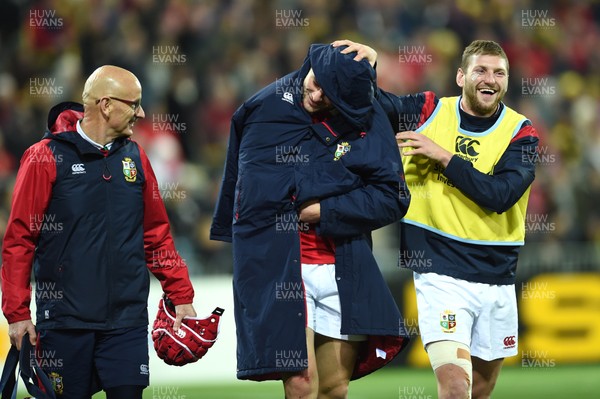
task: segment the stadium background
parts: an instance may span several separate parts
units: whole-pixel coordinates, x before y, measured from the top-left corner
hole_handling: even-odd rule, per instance
[[[220,393],[235,382],[235,342],[231,293],[231,258],[229,245],[208,241],[208,228],[221,177],[231,114],[250,94],[300,66],[310,43],[347,38],[365,43],[378,50],[378,85],[397,94],[433,90],[439,95],[458,95],[454,77],[462,49],[474,38],[498,40],[510,59],[510,82],[505,102],[530,118],[540,135],[540,161],[531,194],[527,223],[527,242],[520,259],[517,286],[521,323],[519,356],[511,359],[499,382],[498,392],[517,399],[524,390],[516,381],[527,381],[535,387],[533,376],[541,376],[540,390],[561,379],[582,390],[572,397],[597,397],[600,383],[590,381],[588,376],[600,373],[600,208],[597,203],[600,196],[600,4],[596,1],[459,0],[455,1],[334,0],[242,1],[142,0],[110,1],[1,0],[0,5],[0,239],[4,232],[10,209],[10,198],[20,157],[28,146],[39,140],[45,128],[48,109],[58,101],[79,101],[85,78],[100,64],[115,64],[132,70],[141,80],[146,120],[136,123],[134,138],[144,146],[152,161],[169,214],[178,250],[188,263],[197,288],[196,308],[207,315],[217,303],[226,305],[222,339],[201,362],[178,370],[151,361],[153,383],[168,388],[145,392],[152,398],[247,397],[257,384],[243,383],[241,394],[197,396],[178,387],[221,381]],[[435,389],[420,345],[409,272],[397,268],[397,230],[391,226],[375,233],[375,251],[388,282],[404,312],[405,322],[415,339],[391,370],[387,382],[396,390],[388,397],[435,397]],[[366,398],[381,381],[376,374],[355,384],[365,388]],[[7,350],[6,321],[2,320],[0,358]],[[401,381],[421,366],[426,377]],[[158,292],[154,285],[149,307],[153,316]],[[567,397],[554,388],[542,397]]]

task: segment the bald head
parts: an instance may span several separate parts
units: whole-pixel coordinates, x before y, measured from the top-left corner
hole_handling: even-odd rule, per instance
[[[136,121],[145,117],[145,113],[141,105],[142,88],[140,83],[134,74],[127,70],[116,66],[106,65],[100,67],[93,72],[86,81],[82,95],[84,108],[84,116],[80,125],[89,138],[99,144],[103,145],[123,136],[130,137],[133,133],[133,127]]]
[[[113,65],[106,65],[98,68],[89,76],[85,84],[82,96],[84,105],[88,105],[90,101],[94,101],[102,97],[109,96],[121,97],[127,98],[131,96],[132,91],[141,91],[141,87],[140,83],[134,74],[127,70]]]

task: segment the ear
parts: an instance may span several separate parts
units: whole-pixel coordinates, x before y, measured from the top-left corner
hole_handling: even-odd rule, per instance
[[[456,76],[456,82],[458,86],[462,88],[464,87],[465,79],[465,75],[464,71],[460,68],[458,68]]]
[[[104,118],[107,119],[110,113],[111,107],[111,103],[110,105],[111,100],[108,98],[102,98],[98,104],[99,109]]]

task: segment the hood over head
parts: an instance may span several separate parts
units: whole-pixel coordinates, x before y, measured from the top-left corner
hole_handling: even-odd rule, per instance
[[[307,58],[312,68],[319,86],[335,107],[352,125],[366,131],[370,125],[374,96],[374,88],[376,75],[374,70],[366,59],[359,61],[354,60],[356,53],[344,54],[340,52],[347,46],[342,46],[335,48],[329,44],[313,44],[310,48]]]

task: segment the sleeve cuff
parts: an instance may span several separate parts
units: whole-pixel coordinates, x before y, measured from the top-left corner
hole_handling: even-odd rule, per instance
[[[329,203],[333,199],[329,198],[324,199],[320,200],[320,221],[316,227],[317,234],[322,236],[323,235],[327,235],[327,231],[329,230],[330,221],[328,219],[331,215]]]
[[[464,168],[472,166],[472,163],[461,158],[456,155],[453,155],[444,171],[443,170],[443,175],[453,181],[459,180],[461,175]]]

